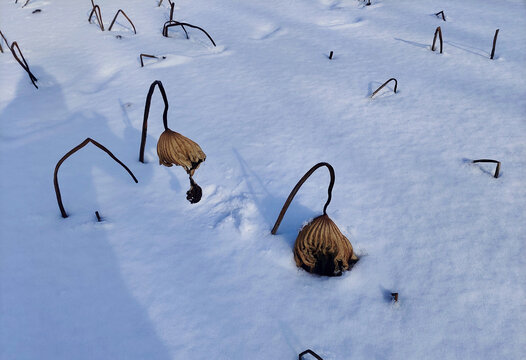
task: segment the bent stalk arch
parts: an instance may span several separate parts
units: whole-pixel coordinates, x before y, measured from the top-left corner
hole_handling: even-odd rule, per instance
[[[94,5],[91,12],[90,13],[88,21],[89,22],[91,23],[91,19],[94,13],[95,13],[95,15],[99,24],[101,31],[104,31],[104,27],[102,19],[101,11],[99,6],[98,5]],[[97,12],[96,10],[98,10],[98,14]],[[93,5],[93,0],[92,3]]]
[[[388,80],[383,84],[370,96],[371,98],[375,95],[384,87],[391,81],[395,81],[394,92],[395,94],[397,90],[397,80],[395,78],[391,78]]]
[[[56,165],[54,173],[54,186],[56,194],[58,205],[61,212],[63,218],[67,218],[68,216],[64,208],[58,182],[58,171],[63,162],[69,157],[76,152],[91,142],[94,145],[105,152],[114,160],[124,168],[130,175],[136,183],[139,183],[137,179],[130,169],[116,157],[105,147],[96,141],[90,138],[86,138],[82,143],[75,147],[63,156]]]
[[[298,191],[308,178],[319,168],[324,166],[328,168],[331,177],[330,182],[328,189],[328,197],[323,209],[323,215],[327,215],[326,210],[331,201],[332,197],[332,190],[334,185],[335,179],[335,173],[333,167],[328,163],[324,162],[320,162],[311,168],[299,181],[293,189],[289,195],[281,211],[271,232],[274,236],[275,235],[282,220],[290,204]]]
[[[431,49],[433,51],[435,51],[435,45],[437,37],[437,33],[439,35],[440,47],[440,52],[442,55],[443,45],[443,41],[442,37],[441,26],[437,27],[434,34],[433,43]]]
[[[28,74],[29,77],[33,85],[38,89],[38,87],[36,84],[37,79],[30,70],[29,66],[22,53],[16,41],[14,41],[11,45],[10,49],[12,54],[15,59],[22,67]],[[20,55],[21,59],[19,58],[15,52],[15,46]]]
[[[144,152],[147,134],[147,124],[151,102],[151,99],[156,86],[158,86],[164,101],[165,106],[163,114],[163,122],[165,130],[168,130],[167,119],[168,108],[169,106],[168,101],[165,90],[163,86],[161,81],[157,80],[151,84],[148,92],[146,100],[141,138],[140,151],[139,161],[144,163]]]
[[[207,36],[214,46],[216,48],[216,44],[210,35],[202,28],[188,23],[184,23],[171,20],[174,21],[169,24],[165,23],[163,30],[163,34],[166,38],[167,36],[169,27],[177,26],[181,26],[184,30],[184,26],[189,26],[187,27],[195,28],[201,31]],[[188,39],[188,35],[187,33],[187,37]],[[185,32],[186,34],[186,29]]]
[[[119,9],[116,14],[111,23],[109,29],[108,27],[108,31],[112,31],[111,30],[119,14],[120,13],[124,14],[123,15],[129,22],[132,26],[135,34],[137,33],[134,25],[130,18],[128,17],[122,9]]]

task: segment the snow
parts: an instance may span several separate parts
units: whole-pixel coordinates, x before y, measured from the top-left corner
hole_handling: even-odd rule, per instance
[[[308,347],[326,359],[522,359],[526,351],[526,211],[526,48],[526,6],[524,1],[374,1],[370,7],[357,0],[265,1],[176,1],[175,19],[202,27],[214,38],[217,48],[197,29],[189,29],[189,41],[180,29],[171,28],[169,39],[160,34],[169,16],[169,5],[155,1],[98,0],[106,29],[120,7],[134,22],[138,35],[121,16],[111,32],[101,32],[96,23],[87,23],[91,2],[31,0],[26,7],[7,0],[0,5],[0,29],[10,42],[17,41],[39,84],[38,91],[8,51],[0,55],[0,359],[294,359]],[[289,192],[304,173],[321,160],[333,164],[337,177],[328,213],[361,256],[357,265],[341,277],[323,278],[296,268],[291,249],[301,225],[321,213],[330,176],[321,168],[300,189],[275,236],[269,233]],[[162,131],[162,100],[157,90],[152,101],[144,165],[138,161],[144,102],[151,82],[162,80],[169,99],[168,127],[198,142],[208,157],[193,177],[204,190],[199,204],[187,203],[188,177],[182,168],[158,166],[156,142]],[[59,181],[68,219],[61,218],[53,189],[53,171],[58,159],[89,136],[107,147],[134,172],[140,182],[136,185],[123,169],[90,143],[60,166]],[[429,50],[436,26],[443,28],[444,53]],[[494,164],[471,164],[471,159],[490,158],[502,161],[501,176],[493,179]],[[395,95],[392,82],[371,100],[371,93],[391,76],[399,81]],[[141,69],[139,53],[163,56],[167,59],[147,59]],[[489,59],[495,29],[499,31],[494,61]],[[390,292],[399,292],[399,303],[391,302]],[[446,23],[433,14],[445,11]],[[94,211],[99,211],[104,221],[96,222]]]

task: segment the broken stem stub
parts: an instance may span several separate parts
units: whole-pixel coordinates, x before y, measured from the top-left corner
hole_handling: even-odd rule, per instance
[[[494,38],[493,41],[492,49],[490,59],[494,59],[495,50],[497,38],[499,31],[499,29],[498,28],[495,32]]]
[[[147,124],[151,102],[151,99],[156,86],[158,86],[162,96],[165,106],[163,114],[163,122],[165,130],[168,130],[167,119],[168,108],[169,106],[167,96],[161,81],[157,80],[151,84],[148,92],[146,100],[143,120],[143,124],[141,138],[140,152],[139,161],[144,163],[144,152],[147,134]]]
[[[496,160],[490,159],[479,159],[477,160],[473,160],[472,163],[495,163],[497,164],[496,167],[494,174],[494,178],[498,178],[500,170],[501,162]]]
[[[84,141],[75,147],[63,156],[56,165],[54,173],[54,179],[53,179],[56,196],[59,208],[61,212],[63,218],[67,218],[68,216],[63,206],[62,199],[58,182],[58,171],[63,162],[69,157],[76,152],[91,142],[94,145],[105,152],[114,160],[124,168],[130,175],[136,183],[139,183],[137,179],[130,169],[116,157],[105,147],[96,141],[90,138],[86,138]]]
[[[316,353],[310,349],[308,349],[299,354],[298,360],[302,360],[304,355],[307,354],[309,354],[316,358],[318,360],[323,360],[323,358]]]
[[[439,35],[440,47],[440,52],[442,55],[443,45],[443,41],[442,37],[441,26],[437,27],[435,31],[432,45],[431,50],[434,51],[435,51],[435,45],[437,37],[437,33]]]
[[[330,59],[332,60],[333,55],[333,51],[330,51],[329,58]]]
[[[384,83],[375,91],[373,93],[370,97],[372,98],[384,87],[391,81],[394,81],[395,83],[394,89],[394,93],[398,92],[397,91],[397,80],[395,78],[391,78]]]
[[[111,30],[119,14],[120,13],[124,14],[123,15],[129,22],[132,26],[135,34],[137,33],[134,25],[130,18],[128,17],[122,9],[119,9],[113,19],[111,23],[109,29],[108,27],[108,31],[112,31]]]
[[[319,168],[323,166],[327,167],[329,171],[330,175],[330,181],[328,189],[328,197],[323,209],[323,215],[326,215],[326,210],[331,201],[332,197],[332,190],[334,185],[335,179],[335,173],[333,168],[330,164],[325,162],[321,162],[312,167],[299,181],[293,189],[289,195],[281,211],[271,232],[274,236],[275,235],[284,216],[290,204],[298,191],[308,178]]]

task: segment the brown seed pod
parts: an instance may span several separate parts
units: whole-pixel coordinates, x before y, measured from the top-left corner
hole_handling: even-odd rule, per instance
[[[294,246],[294,256],[297,266],[301,267],[310,272],[322,275],[340,275],[357,261],[357,257],[354,255],[353,248],[350,242],[340,231],[334,222],[325,214],[314,219],[300,230]]]
[[[157,147],[157,151],[159,158],[159,164],[170,167],[174,164],[185,168],[190,178],[190,188],[187,193],[187,199],[192,203],[196,203],[200,201],[202,195],[202,191],[192,178],[195,171],[206,158],[205,154],[197,143],[180,134],[169,129],[167,124],[168,102],[165,90],[161,82],[157,80],[151,84],[146,100],[141,140],[139,161],[144,163],[144,153],[147,134],[147,124],[152,95],[156,86],[158,86],[164,101],[165,106],[163,114],[163,122],[165,130],[161,135],[158,141]]]
[[[159,158],[159,164],[170,167],[174,164],[183,167],[191,177],[195,171],[206,158],[205,154],[197,143],[182,135],[167,128],[161,135],[157,144],[157,151]]]
[[[321,166],[326,166],[329,170],[331,176],[331,180],[328,190],[328,198],[323,211],[323,215],[317,217],[301,229],[296,240],[294,247],[294,256],[297,266],[303,268],[309,272],[329,276],[337,276],[341,275],[343,271],[348,270],[358,261],[358,257],[354,254],[352,245],[349,241],[341,232],[336,225],[327,215],[326,210],[332,198],[332,189],[334,184],[335,176],[333,167],[327,163],[319,163],[310,169],[302,178],[294,188],[287,199],[275,224],[271,233],[275,234],[289,205],[299,189],[311,174]]]

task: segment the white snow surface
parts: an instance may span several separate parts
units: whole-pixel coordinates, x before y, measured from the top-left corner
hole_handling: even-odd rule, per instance
[[[171,28],[167,39],[160,33],[169,16],[168,1],[97,0],[107,30],[116,10],[123,9],[136,25],[137,35],[121,16],[110,33],[87,21],[91,1],[52,0],[4,1],[0,4],[0,29],[10,43],[16,40],[38,82],[38,91],[8,51],[0,55],[0,311],[0,359],[294,359],[308,347],[327,360],[358,359],[524,359],[526,349],[526,2],[510,0],[372,1],[371,7],[358,0],[177,0],[174,18],[204,28],[218,44],[216,48],[198,29],[189,29],[189,41],[180,29]],[[321,213],[330,176],[324,167],[317,171],[299,191],[275,236],[269,233],[289,192],[306,171],[322,160],[335,166],[336,181],[328,213],[362,258],[354,268],[340,277],[319,277],[296,267],[292,247],[302,224]],[[149,85],[161,79],[169,98],[168,127],[198,142],[208,156],[194,176],[203,189],[202,201],[191,205],[186,199],[189,178],[181,167],[159,167],[155,144],[162,131],[163,102],[157,89],[150,112],[145,165],[138,161],[144,105]],[[107,147],[136,174],[139,184],[104,153],[90,144],[65,161],[58,174],[68,219],[61,218],[53,187],[53,172],[58,159],[89,136]],[[429,50],[436,26],[443,28],[444,53]],[[471,164],[480,157],[501,160],[501,175],[495,180],[493,164]],[[371,100],[371,93],[390,77],[398,79],[398,91],[395,95],[392,82]],[[167,56],[164,60],[147,59],[141,69],[139,53]],[[494,61],[489,59],[495,29],[500,28]],[[392,302],[390,292],[399,292],[399,302]],[[447,22],[433,15],[443,9]],[[99,211],[104,221],[96,222],[94,212]]]

